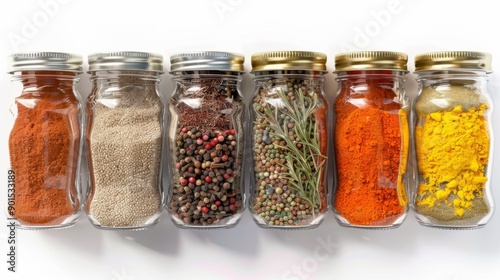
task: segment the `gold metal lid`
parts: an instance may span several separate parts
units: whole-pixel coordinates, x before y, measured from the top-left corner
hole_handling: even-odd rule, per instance
[[[335,72],[358,70],[396,70],[407,71],[407,65],[408,57],[405,53],[386,51],[356,51],[354,52],[342,53],[335,56]]]
[[[491,64],[492,57],[490,53],[469,51],[442,51],[438,52],[433,52],[415,55],[415,71],[438,70],[451,70],[455,69],[470,70],[481,70],[488,73],[492,72]]]
[[[252,72],[262,71],[291,70],[307,70],[322,71],[326,72],[326,63],[327,57],[324,53],[305,51],[274,51],[270,52],[265,52],[253,54],[251,58]]]

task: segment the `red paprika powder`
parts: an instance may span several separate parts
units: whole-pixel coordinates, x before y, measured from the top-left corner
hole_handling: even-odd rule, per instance
[[[350,60],[353,65],[337,67],[339,86],[339,92],[335,105],[336,116],[335,141],[337,184],[334,195],[334,208],[340,225],[360,227],[397,227],[403,221],[407,211],[407,200],[404,185],[404,178],[408,153],[408,135],[406,95],[402,86],[404,72],[380,70],[354,71],[339,71],[339,68],[346,70],[361,62],[371,66],[370,61],[376,61],[390,57],[400,57],[406,69],[406,56],[393,53],[377,52],[360,52],[336,57],[336,62]],[[390,64],[386,67],[398,65]]]
[[[77,187],[80,144],[79,105],[74,88],[77,79],[75,71],[49,71],[59,69],[65,70],[64,66],[55,66],[47,61],[45,67],[47,71],[20,71],[15,77],[23,83],[23,90],[20,96],[15,99],[17,115],[9,137],[9,145],[11,169],[15,175],[15,184],[14,211],[9,211],[13,217],[17,219],[20,226],[29,228],[44,227],[50,228],[68,226],[75,222],[80,208],[79,192]],[[15,66],[17,61],[22,60],[26,64],[31,57],[21,54],[17,54],[13,56],[13,73],[22,66]],[[38,53],[38,58],[43,60],[54,53]],[[66,61],[70,56],[55,56],[54,60]]]

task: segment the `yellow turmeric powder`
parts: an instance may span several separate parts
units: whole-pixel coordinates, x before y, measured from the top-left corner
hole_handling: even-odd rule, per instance
[[[460,106],[456,106],[451,110],[431,113],[424,116],[419,116],[420,121],[415,130],[416,147],[419,175],[419,184],[416,199],[416,209],[418,213],[440,221],[477,220],[488,214],[490,207],[487,200],[484,196],[485,184],[488,179],[485,175],[489,157],[490,141],[486,123],[484,116],[487,106],[483,104],[478,107],[465,110]]]

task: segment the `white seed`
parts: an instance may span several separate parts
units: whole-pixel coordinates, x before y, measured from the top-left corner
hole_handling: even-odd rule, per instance
[[[89,213],[101,226],[116,227],[130,227],[146,225],[155,215],[159,215],[161,208],[161,197],[159,185],[159,178],[161,154],[161,119],[162,105],[153,86],[147,86],[127,87],[120,92],[120,99],[112,103],[114,107],[106,107],[110,100],[98,100],[94,107],[94,114],[92,130],[90,136],[91,163],[93,168],[94,182],[92,194],[89,198]]]

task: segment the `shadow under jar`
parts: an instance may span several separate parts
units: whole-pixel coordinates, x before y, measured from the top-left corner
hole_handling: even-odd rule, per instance
[[[163,208],[162,173],[162,154],[164,109],[158,90],[158,85],[162,71],[162,56],[150,53],[134,52],[112,52],[89,55],[89,70],[93,87],[87,101],[86,142],[89,165],[90,186],[87,195],[86,211],[92,224],[99,229],[134,230],[144,229],[157,223]]]
[[[398,227],[405,219],[409,208],[406,188],[407,184],[407,166],[409,150],[409,132],[408,119],[410,107],[404,87],[404,76],[407,72],[407,55],[402,53],[378,51],[363,51],[338,54],[335,59],[338,87],[338,93],[334,106],[336,114],[334,142],[336,162],[336,182],[333,195],[333,207],[335,216],[340,226],[370,229],[389,229]]]
[[[310,229],[320,225],[327,209],[326,167],[327,163],[327,124],[326,117],[327,103],[324,97],[323,84],[326,71],[326,54],[303,51],[260,52],[252,56],[252,71],[255,76],[256,92],[251,104],[251,145],[252,157],[250,169],[251,183],[251,212],[257,225],[264,228],[287,229]]]
[[[487,53],[460,51],[446,51],[417,55],[415,59],[415,68],[418,75],[419,94],[414,107],[416,119],[414,130],[417,162],[415,194],[412,200],[417,219],[421,225],[447,229],[472,229],[484,227],[492,217],[494,207],[492,193],[490,188],[493,150],[491,118],[491,101],[487,87],[488,75],[491,71],[491,55]]]
[[[244,57],[238,54],[223,52],[202,51],[174,55],[170,58],[175,90],[169,102],[170,123],[169,133],[171,160],[170,165],[172,173],[168,202],[168,210],[174,224],[180,228],[199,229],[232,228],[239,222],[245,205],[245,197],[242,173],[243,143],[244,132],[243,127],[244,105],[240,89],[241,76],[244,70]]]
[[[76,90],[77,76],[82,70],[82,60],[81,56],[65,53],[37,52],[35,53],[20,53],[9,56],[9,73],[13,74],[14,80],[22,83],[21,94],[15,98],[15,105],[12,109],[15,119],[9,138],[10,169],[8,173],[8,203],[7,216],[15,219],[19,229],[48,229],[70,227],[77,221],[81,208],[81,193],[79,180],[81,141],[81,119],[79,95]]]

